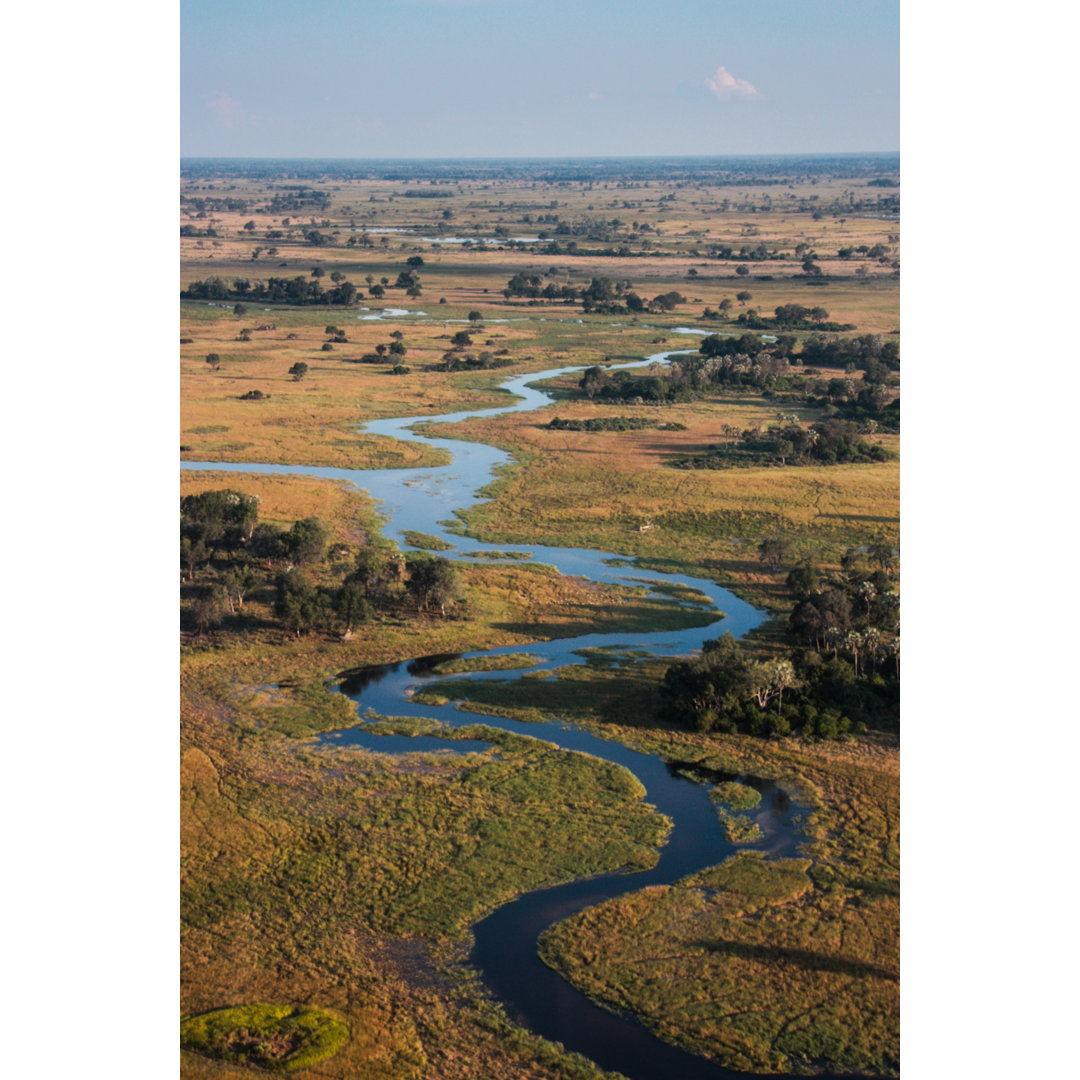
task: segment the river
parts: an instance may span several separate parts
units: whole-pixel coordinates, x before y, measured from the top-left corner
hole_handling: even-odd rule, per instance
[[[726,1080],[743,1076],[657,1039],[633,1018],[597,1007],[539,959],[535,944],[542,930],[586,907],[646,886],[671,883],[726,858],[737,850],[759,850],[774,856],[794,854],[801,835],[790,797],[772,781],[734,774],[709,776],[711,780],[737,779],[758,789],[763,797],[754,817],[764,839],[735,847],[726,837],[705,785],[688,778],[676,765],[559,722],[531,724],[445,706],[422,706],[411,700],[416,687],[440,681],[431,671],[439,656],[381,665],[348,672],[339,688],[355,701],[359,715],[429,717],[451,726],[479,723],[546,740],[566,750],[584,752],[628,768],[645,785],[648,801],[674,825],[654,867],[639,873],[611,873],[529,893],[500,907],[476,924],[471,960],[512,1018],[531,1030],[633,1080]],[[438,537],[451,545],[444,556],[467,555],[484,562],[486,552],[521,552],[564,573],[615,584],[679,583],[701,591],[717,607],[717,620],[703,627],[651,633],[593,634],[464,654],[467,658],[527,651],[539,659],[533,668],[473,674],[469,678],[518,679],[528,671],[585,663],[580,650],[599,647],[645,649],[656,655],[686,655],[727,630],[739,637],[765,620],[765,614],[708,580],[612,564],[626,560],[611,552],[540,545],[486,544],[447,529],[455,511],[482,501],[479,493],[512,458],[504,451],[482,443],[438,438],[428,425],[423,434],[409,429],[419,422],[429,425],[538,409],[552,403],[552,398],[531,384],[585,369],[574,365],[508,378],[500,387],[520,400],[504,407],[462,411],[450,415],[393,418],[369,422],[362,430],[444,449],[453,457],[450,465],[412,469],[364,470],[251,463],[181,462],[185,469],[297,474],[344,480],[371,494],[388,520],[384,532],[409,551],[403,535],[409,529]],[[378,735],[359,726],[322,736],[324,742],[389,753],[472,748],[433,736]],[[668,350],[634,362],[608,366],[607,371],[665,363],[685,350]],[[677,328],[675,332],[700,335],[700,330]]]

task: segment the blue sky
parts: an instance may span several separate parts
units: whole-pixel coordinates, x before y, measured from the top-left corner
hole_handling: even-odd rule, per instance
[[[214,0],[184,0],[181,6],[181,153],[185,156],[407,157],[672,155],[892,151],[899,150],[899,4],[894,0],[388,0]]]

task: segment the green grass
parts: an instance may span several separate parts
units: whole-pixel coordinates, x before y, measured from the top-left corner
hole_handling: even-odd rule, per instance
[[[418,691],[414,700],[427,704],[443,704],[450,700],[464,702],[471,711],[484,712],[534,722],[555,718],[577,720],[600,718],[631,725],[649,722],[659,704],[655,673],[649,665],[622,666],[605,653],[588,657],[586,665],[572,665],[557,669],[553,676],[540,680],[451,680]]]
[[[305,922],[285,935],[320,938],[345,924],[395,934],[455,935],[488,908],[520,892],[621,866],[648,867],[670,824],[643,802],[644,788],[627,770],[585,755],[561,751],[544,742],[483,727],[461,728],[454,735],[490,742],[491,751],[461,755],[419,755],[409,764],[349,748],[307,747],[267,726],[266,712],[296,705],[267,706],[236,700],[233,728],[240,731],[254,720],[265,749],[254,756],[265,763],[230,779],[231,799],[247,823],[261,823],[276,841],[253,857],[236,862],[217,858],[213,847],[188,858],[183,878],[184,925],[206,931],[243,913],[280,932],[296,918]],[[303,728],[304,734],[322,725],[314,720]]]
[[[476,552],[463,552],[462,555],[469,558],[524,561],[533,558],[532,552],[514,551],[480,551]]]
[[[710,798],[730,810],[737,811],[744,811],[752,809],[758,806],[761,800],[760,792],[749,786],[733,781],[717,784],[710,792]]]
[[[439,664],[433,669],[436,674],[443,675],[488,671],[528,668],[542,662],[540,657],[526,653],[513,653],[493,656],[484,656],[469,658],[460,658]]]
[[[181,1047],[208,1057],[257,1066],[271,1071],[289,1073],[307,1068],[333,1055],[349,1038],[349,1028],[341,1018],[316,1007],[266,1004],[254,1004],[222,1009],[181,1019]]]
[[[813,1072],[822,1062],[844,1071],[893,1075],[898,1061],[898,974],[894,961],[876,952],[872,940],[873,898],[847,905],[840,898],[817,897],[808,859],[770,861],[755,854],[742,854],[672,887],[657,887],[601,904],[560,923],[541,938],[541,957],[580,989],[608,1005],[638,1014],[657,1034],[734,1069],[758,1072]]]
[[[407,545],[425,550],[434,551],[450,550],[453,545],[436,536],[412,530],[407,530],[402,533],[402,538]]]

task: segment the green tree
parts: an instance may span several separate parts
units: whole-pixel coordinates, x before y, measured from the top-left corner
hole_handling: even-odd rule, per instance
[[[190,582],[193,578],[195,571],[210,559],[212,553],[202,539],[193,540],[187,536],[182,536],[180,540],[180,553],[181,565],[187,570],[187,577]]]
[[[302,381],[308,371],[308,366],[305,362],[299,361],[290,366],[288,373],[293,376],[294,381]]]
[[[222,582],[228,599],[230,612],[234,612],[234,603],[236,610],[242,611],[244,598],[247,593],[258,584],[259,578],[253,567],[248,562],[243,562],[229,568],[222,576]]]
[[[374,609],[361,587],[356,581],[348,580],[336,591],[333,602],[333,610],[343,630],[344,637],[347,641],[352,635],[355,626],[374,618]]]
[[[281,537],[286,554],[296,565],[302,565],[320,562],[325,557],[329,536],[329,529],[318,517],[310,517],[294,523],[289,531]]]
[[[387,603],[390,582],[394,576],[387,556],[377,548],[369,545],[360,548],[356,556],[353,572],[347,580],[353,582],[359,587],[364,598],[377,608],[382,607]]]
[[[779,535],[762,538],[758,545],[758,559],[771,570],[776,571],[785,563],[790,561],[793,554],[793,549],[789,540]]]
[[[221,359],[218,353],[211,353],[206,356],[205,360],[212,370],[217,371],[221,366]]]
[[[445,617],[447,608],[453,607],[462,596],[463,584],[459,571],[447,560],[422,554],[412,554],[406,557],[406,589],[416,602],[418,613],[435,608]]]
[[[223,586],[217,583],[204,587],[191,606],[191,614],[201,637],[212,627],[219,625],[225,615],[228,605],[227,595]]]
[[[315,626],[323,615],[322,597],[305,576],[302,571],[293,569],[279,574],[275,582],[274,614],[282,623],[298,637]]]

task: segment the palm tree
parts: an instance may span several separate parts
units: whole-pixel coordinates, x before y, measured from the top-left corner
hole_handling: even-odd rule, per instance
[[[863,634],[855,630],[849,630],[844,639],[845,648],[852,653],[854,661],[855,673],[857,679],[859,675],[859,664],[858,655],[865,642]]]

